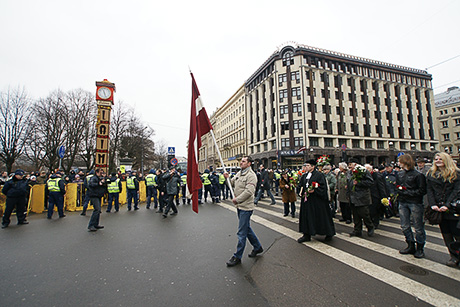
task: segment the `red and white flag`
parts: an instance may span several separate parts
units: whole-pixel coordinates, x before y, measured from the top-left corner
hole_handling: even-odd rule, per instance
[[[298,150],[296,152],[296,154],[302,153],[301,152],[306,150],[306,148],[307,147],[303,146]]]
[[[192,196],[192,209],[198,214],[198,190],[202,188],[202,183],[198,171],[199,149],[201,146],[201,137],[213,129],[205,109],[201,101],[200,93],[196,84],[193,74],[191,72],[192,82],[191,116],[190,121],[190,131],[188,145],[187,177],[187,183],[188,191]]]

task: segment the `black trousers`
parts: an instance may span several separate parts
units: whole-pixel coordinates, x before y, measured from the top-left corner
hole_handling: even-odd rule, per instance
[[[166,216],[171,208],[174,213],[178,213],[177,208],[174,202],[174,197],[177,195],[172,194],[168,194],[167,199],[167,204],[164,212],[164,216],[165,214]]]
[[[26,209],[26,198],[24,197],[14,198],[8,197],[6,200],[4,215],[3,214],[2,223],[4,225],[9,225],[10,223],[10,217],[15,207],[16,207],[16,213],[17,219],[19,224],[23,223],[26,217],[25,213]]]
[[[342,218],[347,221],[351,221],[352,219],[352,214],[351,210],[350,203],[346,202],[340,202],[340,206],[342,215]]]
[[[356,206],[352,204],[351,206],[352,208],[354,226],[354,230],[357,234],[362,232],[363,225],[363,221],[368,230],[374,229],[374,225],[371,219],[369,210],[369,206]]]

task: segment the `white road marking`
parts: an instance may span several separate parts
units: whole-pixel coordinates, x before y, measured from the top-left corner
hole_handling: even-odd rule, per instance
[[[303,242],[304,245],[338,261],[343,263],[368,275],[373,278],[381,281],[420,300],[424,301],[435,306],[460,306],[460,300],[435,289],[429,287],[423,284],[367,261],[348,253],[313,239],[311,242]],[[300,236],[298,232],[265,219],[254,214],[252,218],[253,221],[295,240]],[[217,204],[231,211],[236,212],[236,207],[223,203]]]

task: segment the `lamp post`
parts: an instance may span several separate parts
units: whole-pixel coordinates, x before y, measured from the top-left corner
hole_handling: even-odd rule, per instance
[[[390,141],[388,144],[389,146],[390,158],[390,162],[389,160],[390,164],[393,160],[394,156],[394,143]]]
[[[314,158],[314,154],[313,153],[314,149],[312,148],[310,148],[309,151],[310,151],[310,155],[309,155],[312,160]]]

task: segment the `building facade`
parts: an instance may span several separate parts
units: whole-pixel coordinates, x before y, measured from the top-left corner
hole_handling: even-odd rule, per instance
[[[425,71],[386,63],[302,45],[289,45],[278,50],[245,82],[246,102],[246,118],[248,153],[259,163],[271,168],[279,167],[283,168],[300,166],[306,158],[316,158],[325,154],[330,155],[335,164],[352,156],[364,163],[371,163],[375,165],[395,161],[398,153],[403,152],[422,157],[431,157],[433,151],[438,148],[437,129],[434,123],[434,99],[431,84],[432,77]]]
[[[460,154],[460,87],[450,87],[447,91],[434,96],[436,109],[436,121],[439,128],[439,134],[440,150],[447,152],[453,155],[454,158],[458,159]]]

